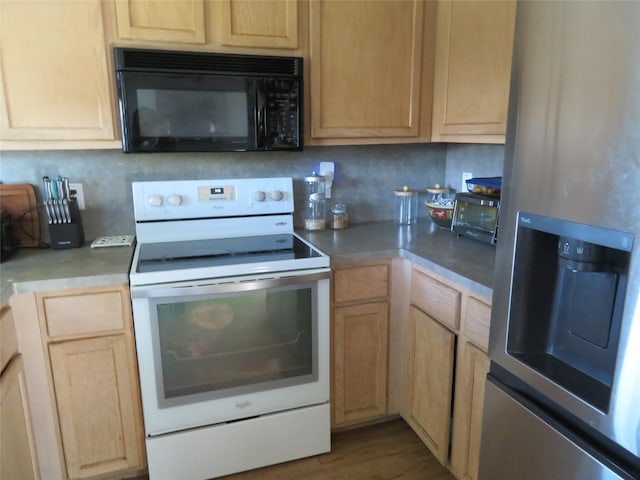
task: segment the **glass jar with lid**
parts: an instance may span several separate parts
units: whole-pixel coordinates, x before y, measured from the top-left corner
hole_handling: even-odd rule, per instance
[[[329,225],[331,229],[343,229],[348,227],[348,214],[347,205],[343,203],[335,203],[332,207],[331,212],[331,216]]]
[[[326,211],[325,188],[325,178],[314,171],[311,175],[305,177],[305,199],[306,203],[305,210],[305,230],[322,230],[326,228]]]
[[[401,188],[403,189],[393,190],[397,200],[397,223],[404,225],[411,225],[417,223],[418,196],[418,192],[405,185]]]

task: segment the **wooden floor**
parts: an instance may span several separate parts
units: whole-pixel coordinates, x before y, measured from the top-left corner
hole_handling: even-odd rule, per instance
[[[453,480],[452,476],[437,461],[429,452],[427,448],[403,420],[397,419],[388,422],[334,434],[332,438],[332,451],[326,454],[220,478],[226,480],[415,480]]]

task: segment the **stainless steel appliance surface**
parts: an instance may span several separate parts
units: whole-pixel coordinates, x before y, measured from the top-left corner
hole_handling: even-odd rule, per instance
[[[640,479],[640,207],[640,29],[640,2],[519,1],[517,10],[508,124],[496,259],[489,354],[491,365],[486,386],[479,472],[479,480],[523,479],[527,480]]]
[[[293,232],[293,183],[291,177],[273,178],[133,182],[133,194],[137,241],[130,273],[131,293],[150,479],[206,479],[330,451],[329,376],[329,257]]]

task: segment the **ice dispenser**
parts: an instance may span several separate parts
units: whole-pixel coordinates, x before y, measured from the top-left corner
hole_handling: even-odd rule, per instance
[[[509,354],[602,411],[608,410],[615,367],[633,235],[628,233],[520,212],[518,219],[510,306],[507,350]]]

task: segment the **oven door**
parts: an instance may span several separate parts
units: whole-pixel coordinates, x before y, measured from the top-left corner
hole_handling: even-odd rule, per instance
[[[135,332],[146,433],[149,436],[328,402],[329,398],[329,271],[323,269],[310,274],[281,277],[227,278],[217,281],[136,287],[131,288]]]

